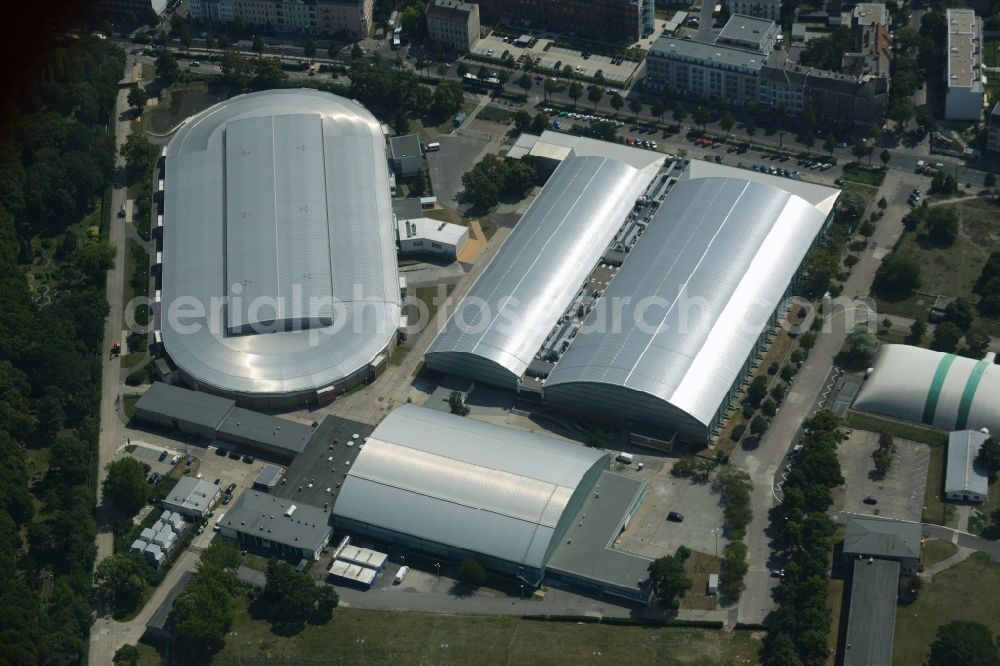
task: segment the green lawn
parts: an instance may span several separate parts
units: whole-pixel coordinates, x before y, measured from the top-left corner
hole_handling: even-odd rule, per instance
[[[979,507],[974,509],[969,521],[969,532],[975,534],[982,535],[983,528],[991,525],[991,515],[1000,508],[1000,487],[993,483],[989,488],[986,502]],[[987,538],[997,538],[992,535],[987,535]],[[997,530],[990,530],[994,532]]]
[[[947,433],[917,424],[885,418],[872,414],[850,410],[846,417],[846,425],[853,428],[879,433],[887,432],[897,437],[925,443],[933,447],[941,447],[947,443]]]
[[[1000,613],[996,613],[996,597],[1000,589],[1000,565],[991,562],[985,554],[974,553],[969,559],[935,575],[930,583],[925,585],[915,603],[897,608],[893,655],[893,663],[898,666],[908,666],[924,663],[938,627],[952,620],[972,620],[987,625],[993,635],[1000,633]]]
[[[162,134],[168,132],[186,118],[205,109],[221,100],[221,98],[209,92],[207,83],[202,82],[176,84],[165,90],[163,100],[148,108],[143,115],[142,125],[145,130],[153,133]]]
[[[439,287],[443,287],[445,296],[449,295],[454,289],[455,284],[448,284],[436,286],[416,288],[415,292],[416,298],[423,303],[427,311],[427,319],[426,323],[433,320],[440,304]],[[416,323],[419,317],[414,317],[410,323]]]
[[[956,528],[958,524],[957,510],[953,504],[944,502],[942,498],[943,492],[945,459],[946,447],[942,446],[930,447],[930,452],[922,518],[922,521]]]
[[[124,397],[124,412],[127,418],[130,419],[134,416],[136,410],[135,406],[141,396],[133,395],[128,395]]]
[[[958,547],[950,541],[933,539],[927,541],[922,550],[922,561],[925,566],[929,566],[947,559],[957,553]]]
[[[865,164],[854,162],[843,165],[843,178],[847,180],[855,181],[859,183],[875,187],[880,186],[884,180],[886,173],[885,169],[877,167],[870,168]]]
[[[544,665],[593,663],[666,664],[736,664],[755,663],[759,643],[749,633],[680,628],[651,629],[594,624],[532,622],[513,616],[484,616],[338,609],[333,620],[325,626],[310,626],[290,639],[273,634],[267,622],[251,619],[241,598],[227,644],[214,660],[217,664],[304,663],[362,663],[362,648],[366,664],[521,664]]]
[[[680,601],[681,608],[696,610],[713,610],[717,608],[717,596],[710,596],[706,594],[709,575],[713,573],[719,573],[720,569],[721,559],[709,554],[693,551],[685,563],[685,572],[692,581],[692,587]]]
[[[486,106],[477,114],[476,118],[482,120],[503,122],[508,121],[515,115],[511,111],[501,108],[493,106]]]
[[[1000,61],[1000,40],[990,39],[986,39],[983,51],[984,63],[987,67],[996,67]]]
[[[400,345],[394,349],[389,358],[388,362],[393,365],[400,365],[406,357],[411,348]]]
[[[921,231],[905,232],[897,244],[897,251],[916,260],[921,265],[921,294],[914,294],[904,300],[892,301],[881,298],[877,299],[880,312],[910,317],[927,317],[935,297],[927,294],[940,294],[963,298],[979,299],[971,291],[989,254],[1000,238],[1000,207],[981,200],[971,200],[953,204],[959,215],[961,232],[952,247],[940,248],[927,243]],[[1000,322],[988,319],[980,319],[993,335],[1000,333]]]

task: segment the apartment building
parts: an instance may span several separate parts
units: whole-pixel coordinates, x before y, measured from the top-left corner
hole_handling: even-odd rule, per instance
[[[663,92],[669,86],[678,96],[694,98],[718,96],[725,98],[731,106],[742,107],[747,101],[756,99],[757,78],[767,56],[758,52],[719,44],[660,37],[649,50],[646,62],[646,70],[651,90]]]
[[[432,0],[427,5],[426,14],[428,38],[460,52],[469,52],[480,37],[480,12],[478,4],[466,2],[459,0]]]
[[[577,33],[607,40],[635,41],[653,32],[655,25],[655,0],[484,0],[479,3],[483,18],[491,21],[502,19],[517,21],[526,21],[560,33]]]
[[[984,101],[984,82],[985,76],[982,59],[982,19],[976,16],[973,9],[948,9],[946,13],[947,31],[946,49],[947,65],[945,73],[947,87],[945,115],[947,120],[976,121],[981,117]]]
[[[776,22],[780,22],[781,16],[781,0],[726,0],[725,5],[727,11],[730,16],[738,14],[760,18]]]
[[[843,54],[842,73],[858,76],[866,75],[884,77],[889,77],[892,54],[891,49],[892,40],[890,31],[891,19],[885,4],[876,3],[859,3],[851,13],[851,33],[855,51]]]
[[[371,26],[374,0],[190,0],[189,9],[192,20],[208,25],[229,23],[239,17],[248,26],[262,26],[279,31],[321,33],[345,33],[356,39],[367,36]]]

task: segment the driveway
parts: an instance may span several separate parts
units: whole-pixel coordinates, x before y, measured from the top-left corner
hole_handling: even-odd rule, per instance
[[[920,521],[930,453],[928,445],[906,440],[896,440],[896,450],[886,477],[882,479],[875,479],[873,454],[877,450],[879,434],[855,429],[849,439],[841,443],[837,451],[845,481],[844,487],[835,491],[835,506],[840,505],[844,511],[903,520]],[[876,505],[865,504],[863,500],[870,495],[878,501]]]

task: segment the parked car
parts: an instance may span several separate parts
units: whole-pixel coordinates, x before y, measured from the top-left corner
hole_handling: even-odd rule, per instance
[[[670,511],[667,516],[667,520],[673,522],[683,522],[684,517],[680,512]]]
[[[251,464],[255,461],[255,457],[251,455],[247,454],[243,456],[243,462],[250,464]]]
[[[221,478],[216,478],[214,482],[214,485],[221,485]]]
[[[236,460],[240,460],[240,455],[237,451],[233,450],[228,451],[229,458]]]
[[[162,462],[162,461],[166,460],[168,453],[166,450],[163,450],[159,456],[158,460]]]
[[[770,569],[770,576],[775,578],[779,578],[779,579],[784,577],[784,569]]]
[[[219,447],[217,447],[215,453],[220,456],[224,456],[227,454],[227,450],[223,448]]]
[[[869,495],[869,496],[865,497],[863,501],[865,504],[872,505],[876,505],[877,503],[877,498],[873,496]]]
[[[188,455],[186,459],[186,465],[189,465],[193,464],[194,459],[193,456],[189,455]]]
[[[227,487],[225,491],[226,494],[233,494],[233,493],[236,488],[236,484],[234,483],[230,483]]]
[[[231,494],[227,494],[223,497],[222,504],[224,505],[228,505],[232,500],[233,496]]]

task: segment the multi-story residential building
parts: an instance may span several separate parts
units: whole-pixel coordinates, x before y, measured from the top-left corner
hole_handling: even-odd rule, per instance
[[[426,9],[427,31],[428,38],[433,41],[439,42],[456,51],[469,52],[478,40],[480,35],[479,5],[459,0],[431,0],[428,4]]]
[[[949,120],[975,121],[980,119],[984,102],[984,80],[985,76],[982,65],[982,19],[976,16],[973,9],[955,8],[946,11],[947,34],[946,49],[947,65],[945,73],[947,87],[945,117]]]
[[[725,5],[728,14],[732,16],[738,14],[760,18],[776,22],[780,22],[781,4],[781,0],[726,0]]]
[[[1000,153],[1000,101],[993,108],[988,119],[988,141],[987,146],[989,151],[996,153]]]
[[[845,53],[842,63],[842,72],[857,76],[867,75],[883,77],[890,77],[891,56],[890,15],[885,5],[877,3],[858,3],[851,14],[851,31],[855,52]]]
[[[318,27],[321,32],[332,34],[344,33],[354,39],[361,39],[367,37],[371,30],[374,4],[374,0],[317,0]]]
[[[888,107],[889,80],[885,77],[865,76],[837,73],[799,65],[786,60],[783,53],[777,52],[761,69],[758,84],[758,108],[773,109],[782,104],[792,116],[801,116],[807,109],[812,111],[818,123],[825,126],[838,125],[845,122],[860,128],[884,125]]]
[[[637,40],[653,32],[655,25],[655,11],[654,0],[483,0],[479,3],[483,18],[491,20],[504,18],[519,21],[528,21],[562,33],[574,32],[599,37],[605,40]]]
[[[649,50],[646,62],[646,71],[651,89],[663,92],[669,86],[677,95],[699,99],[702,95],[723,97],[731,106],[740,107],[757,98],[757,81],[760,70],[766,59],[766,54],[721,44],[679,39],[661,36]]]
[[[367,36],[371,25],[374,0],[190,0],[189,11],[192,19],[207,25],[227,23],[239,18],[248,26],[263,26],[279,31],[345,33],[357,39]]]
[[[157,16],[161,15],[167,7],[168,0],[98,0],[97,4],[105,13],[113,15],[120,15],[128,12],[132,12],[141,19],[151,13]]]
[[[738,15],[732,17],[713,43],[660,37],[650,50],[645,64],[650,88],[662,92],[669,86],[676,94],[691,98],[720,96],[732,107],[742,107],[752,100],[763,110],[784,107],[790,115],[801,116],[809,108],[819,121],[826,123],[847,123],[863,127],[884,124],[888,101],[888,78],[869,75],[840,74],[801,66],[790,60],[786,51],[774,49],[778,29],[772,22]]]

